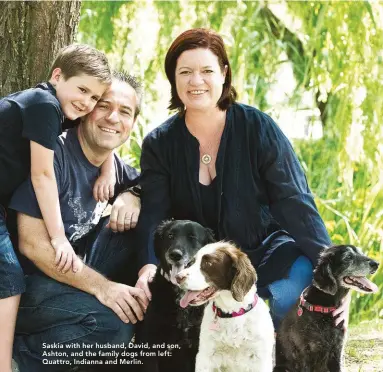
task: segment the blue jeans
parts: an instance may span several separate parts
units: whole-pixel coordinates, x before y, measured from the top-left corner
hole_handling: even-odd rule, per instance
[[[25,289],[24,275],[16,255],[6,226],[5,210],[0,203],[0,299],[11,297],[23,293]]]
[[[277,331],[281,321],[287,313],[297,301],[302,292],[307,286],[311,284],[313,277],[313,267],[309,259],[304,256],[299,256],[291,267],[287,278],[275,281],[267,286],[269,294],[265,299],[269,299],[270,312],[272,317],[275,329]]]
[[[58,282],[40,273],[26,276],[26,293],[22,294],[17,321],[13,356],[19,366],[21,372],[36,372],[47,371],[52,372],[69,370],[73,365],[43,364],[43,360],[54,361],[60,360],[71,362],[76,358],[81,359],[86,357],[73,357],[70,352],[81,352],[83,343],[88,345],[103,344],[118,344],[130,342],[134,332],[133,325],[123,323],[113,311],[99,302],[94,296],[70,286]],[[132,242],[133,236],[132,232],[120,233],[114,233],[109,229],[105,228],[106,221],[103,222],[93,237],[84,242],[87,264],[109,278],[121,269],[128,273],[136,269]],[[44,351],[65,351],[68,345],[75,343],[81,346],[67,350],[67,356],[61,358],[56,356],[43,356]],[[47,349],[45,345],[60,344],[64,348]]]

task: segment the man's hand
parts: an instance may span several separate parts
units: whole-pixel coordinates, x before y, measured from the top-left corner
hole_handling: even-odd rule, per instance
[[[143,315],[146,310],[148,303],[148,301],[142,289],[132,287],[119,283],[114,282],[107,280],[95,295],[100,302],[114,311],[121,320],[126,323],[130,322],[134,324],[139,320],[143,320]]]
[[[81,259],[77,256],[72,247],[70,243],[65,236],[60,237],[51,238],[51,244],[55,250],[56,253],[54,262],[57,268],[57,270],[63,273],[67,273],[71,266],[74,273],[80,272],[83,268],[83,263]]]
[[[94,186],[93,189],[93,195],[95,200],[103,202],[108,200],[114,196],[114,189],[116,182],[116,178],[114,172],[113,173],[101,174],[96,181]]]
[[[139,197],[135,196],[129,192],[124,192],[118,196],[113,205],[110,217],[110,220],[107,226],[111,228],[115,232],[122,232],[136,227],[141,207],[141,202]]]
[[[151,264],[147,264],[141,268],[138,274],[139,277],[135,287],[143,290],[148,301],[152,300],[151,299],[151,293],[149,288],[149,284],[153,279],[156,272],[157,268],[155,265]]]
[[[335,326],[338,326],[343,320],[343,328],[345,332],[347,331],[348,327],[351,298],[351,294],[349,292],[346,297],[343,299],[341,304],[337,309],[332,312],[332,316],[335,317]]]

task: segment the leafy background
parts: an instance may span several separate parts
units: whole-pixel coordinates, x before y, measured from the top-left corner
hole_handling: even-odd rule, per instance
[[[77,41],[91,44],[104,51],[115,68],[124,69],[140,77],[144,83],[145,91],[143,113],[129,143],[121,147],[120,154],[133,165],[138,167],[142,140],[146,133],[166,119],[170,87],[165,77],[163,63],[167,49],[178,34],[191,27],[207,27],[218,31],[224,38],[232,67],[235,86],[239,94],[239,101],[256,106],[276,119],[291,140],[305,170],[321,215],[334,243],[351,243],[360,246],[371,257],[382,263],[383,241],[383,130],[381,123],[383,102],[383,3],[363,1],[152,1],[138,0],[125,2],[83,1]],[[380,287],[380,294],[372,295],[353,294],[351,321],[355,322],[364,319],[383,318],[383,264],[371,279]]]

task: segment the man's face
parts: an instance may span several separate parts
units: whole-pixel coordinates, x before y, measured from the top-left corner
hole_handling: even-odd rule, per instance
[[[116,80],[113,80],[111,85],[102,96],[93,110],[84,120],[81,124],[83,134],[86,140],[91,147],[95,146],[107,150],[112,150],[123,144],[128,138],[135,122],[134,114],[138,103],[137,95],[134,89],[127,83]]]

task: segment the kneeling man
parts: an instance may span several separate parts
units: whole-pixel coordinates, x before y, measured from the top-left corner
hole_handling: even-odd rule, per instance
[[[143,289],[133,288],[137,278],[133,275],[140,266],[137,262],[145,263],[145,257],[135,251],[134,230],[128,230],[136,224],[140,206],[139,198],[129,189],[138,183],[138,173],[115,155],[116,195],[120,194],[113,205],[111,223],[115,233],[106,227],[107,220],[101,218],[107,203],[94,200],[92,190],[101,166],[113,150],[125,142],[128,138],[139,112],[141,93],[140,85],[133,77],[116,72],[111,86],[102,97],[92,112],[78,126],[59,137],[55,151],[54,162],[62,216],[66,235],[78,254],[84,257],[85,265],[80,272],[59,272],[55,264],[55,255],[30,182],[24,183],[14,194],[10,207],[18,212],[19,251],[27,258],[32,270],[25,266],[27,291],[22,295],[17,320],[14,348],[14,355],[21,372],[48,371],[65,371],[74,366],[76,360],[85,358],[74,357],[74,353],[92,350],[94,358],[100,360],[99,353],[103,345],[128,344],[133,335],[133,324],[142,319],[149,300]],[[113,281],[121,270],[125,275],[127,285]],[[141,278],[148,275],[144,266],[140,271]]]

